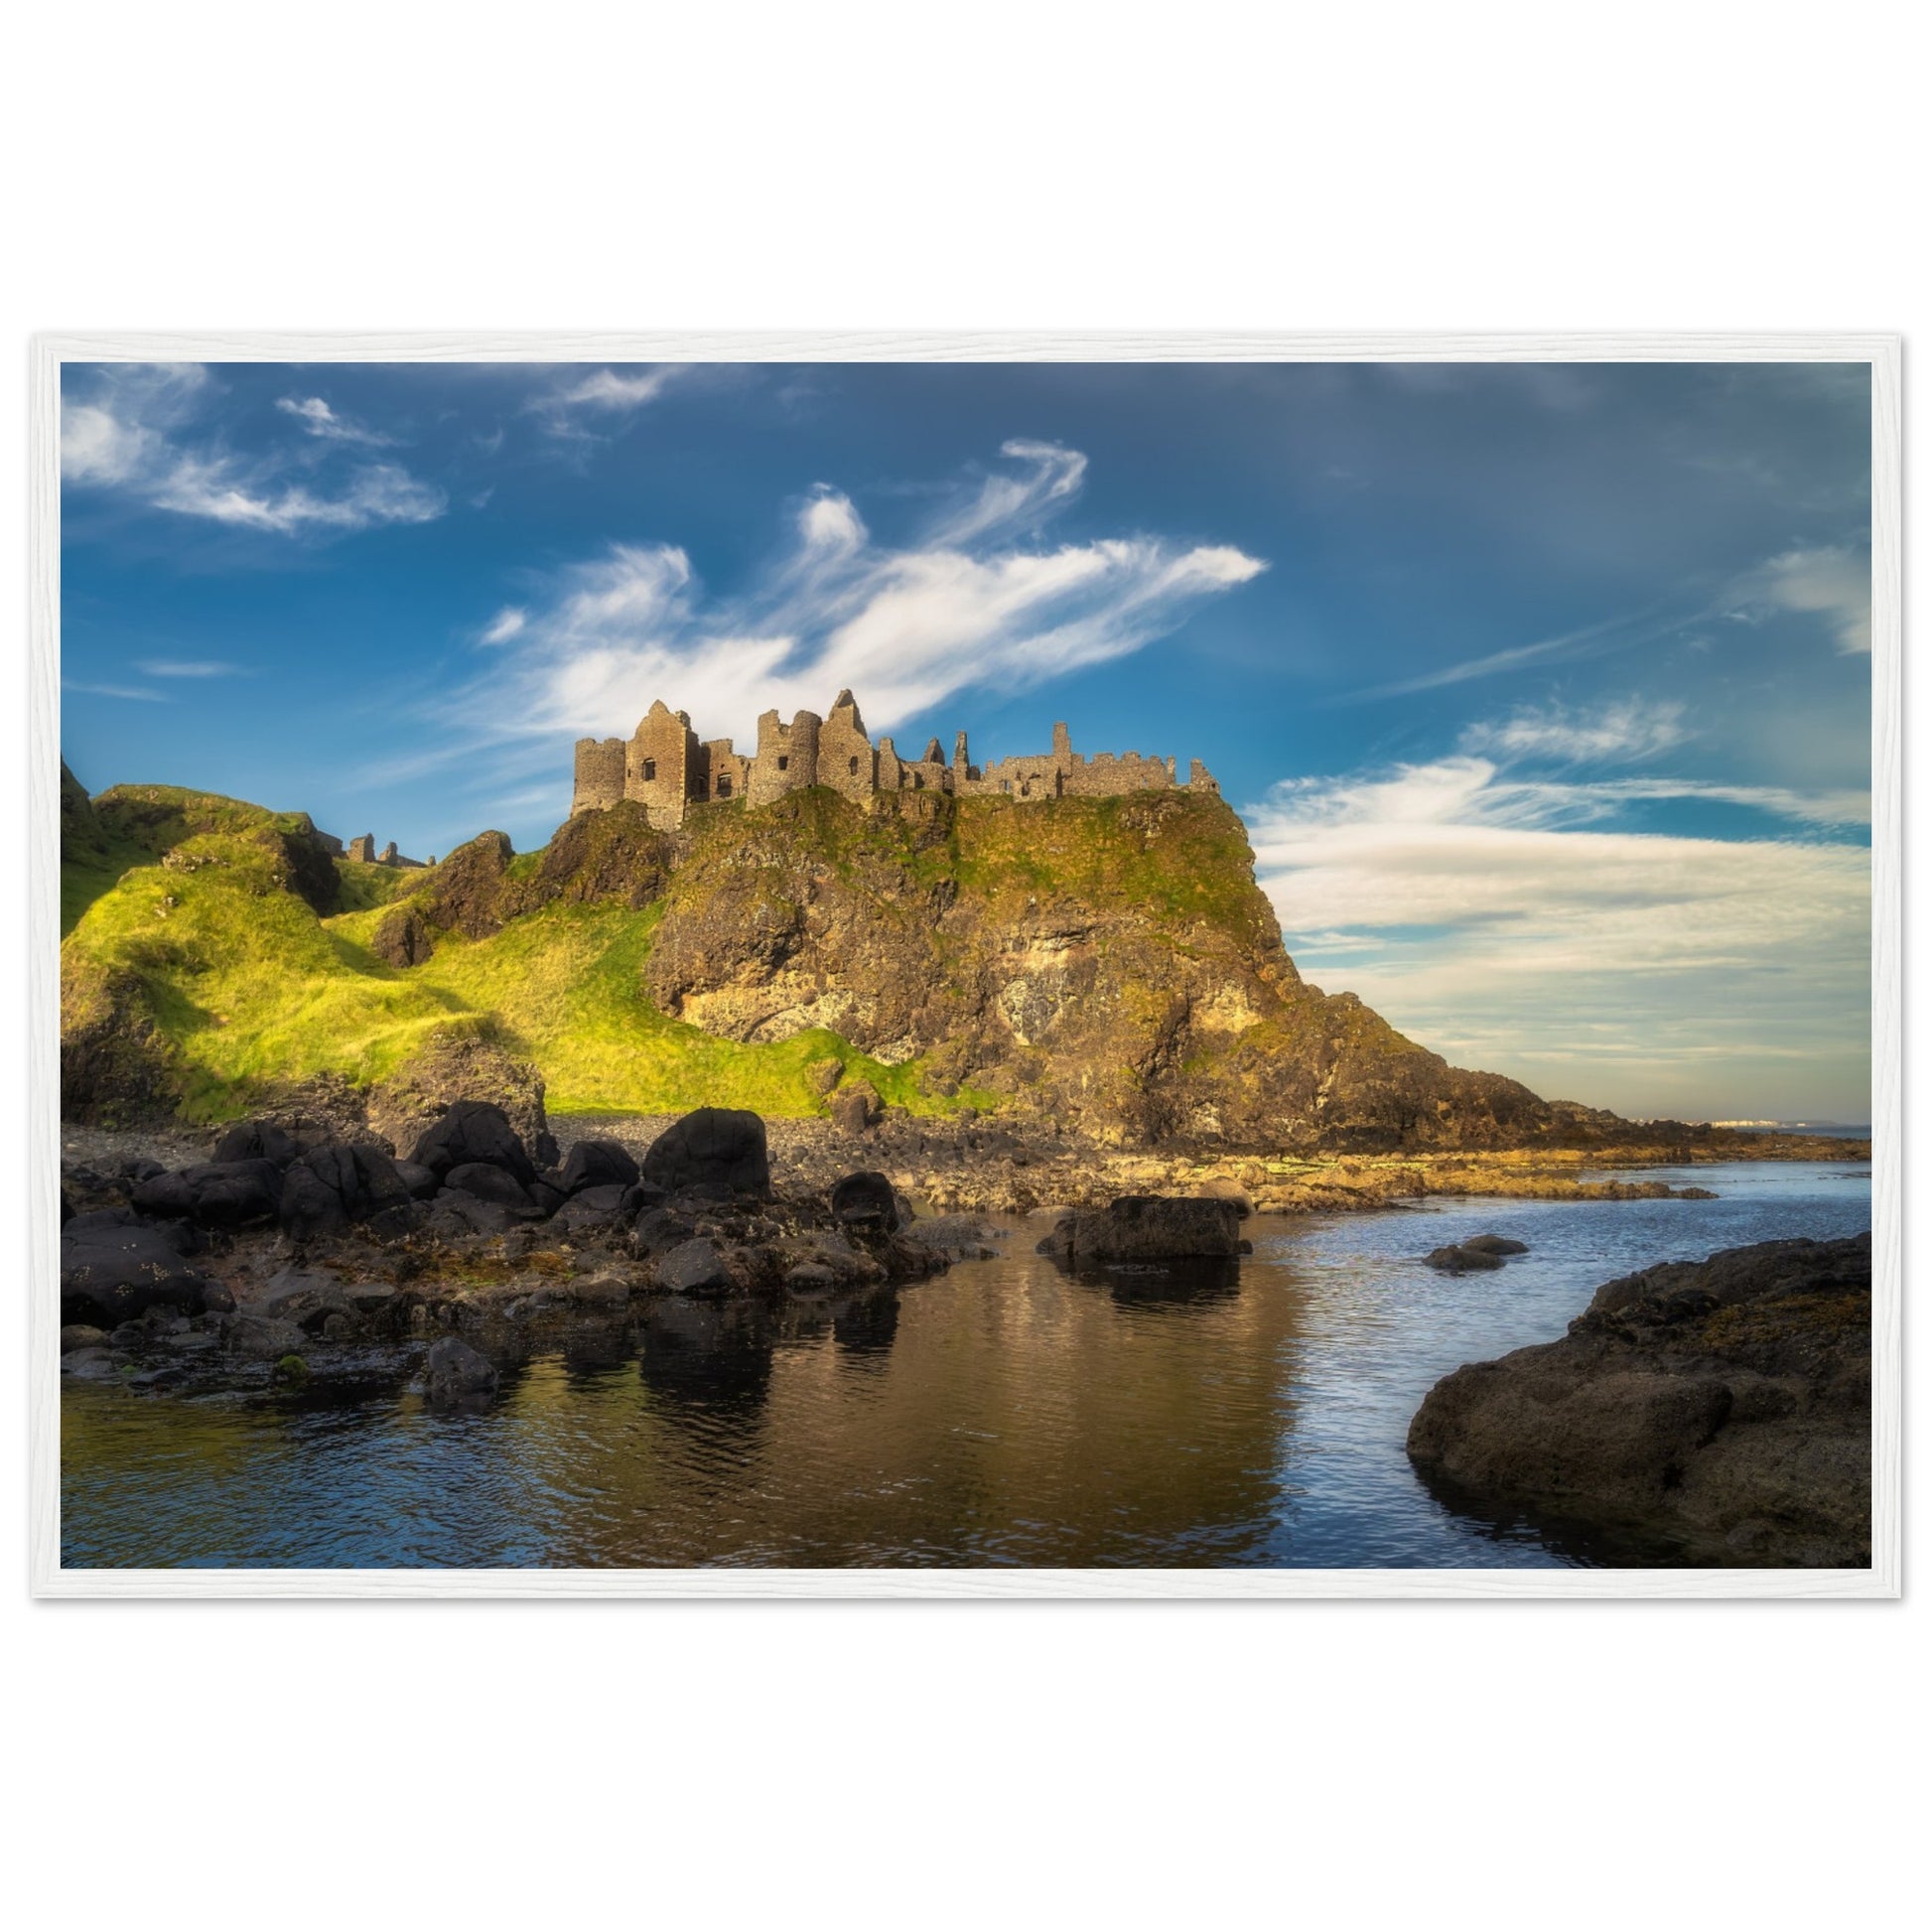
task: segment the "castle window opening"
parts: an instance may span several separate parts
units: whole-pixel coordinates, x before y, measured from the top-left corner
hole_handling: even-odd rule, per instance
[[[732,781],[728,775],[720,775],[717,781],[716,795],[720,798],[730,798],[732,790]]]
[[[654,781],[656,774],[656,764],[654,759],[647,759],[643,761],[642,776],[645,781]]]
[[[915,789],[923,789],[924,785],[924,778],[922,774],[918,773],[914,773],[913,782]]]
[[[788,769],[789,760],[787,756],[780,755],[777,759],[777,770],[782,771]]]
[[[849,759],[848,765],[849,773],[857,776],[860,766],[859,758],[855,756]]]

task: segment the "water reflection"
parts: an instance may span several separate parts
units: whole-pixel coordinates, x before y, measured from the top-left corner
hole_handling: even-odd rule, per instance
[[[486,1415],[438,1418],[402,1386],[416,1349],[356,1386],[285,1398],[147,1396],[92,1382],[63,1390],[63,1559],[80,1565],[509,1566],[880,1565],[1513,1565],[1631,1560],[1561,1526],[1483,1518],[1422,1488],[1400,1447],[1421,1393],[1455,1365],[1559,1334],[1598,1281],[1649,1261],[1793,1233],[1829,1235],[1868,1224],[1868,1196],[1834,1171],[1699,1171],[1716,1202],[1451,1203],[1420,1213],[1248,1224],[1258,1252],[1237,1269],[1094,1270],[1075,1278],[1029,1250],[1048,1223],[1017,1224],[1006,1255],[895,1293],[733,1303],[654,1302],[618,1320],[580,1316],[529,1341],[527,1329],[479,1337],[504,1378]],[[1495,1274],[1443,1278],[1420,1264],[1427,1249],[1485,1230],[1526,1238],[1533,1252]]]
[[[1090,1263],[1069,1271],[1075,1280],[1107,1289],[1115,1301],[1129,1307],[1163,1305],[1201,1305],[1238,1296],[1241,1287],[1240,1260],[1230,1257],[1204,1257],[1159,1263]]]

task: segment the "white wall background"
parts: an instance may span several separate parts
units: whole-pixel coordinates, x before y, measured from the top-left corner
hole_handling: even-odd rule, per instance
[[[726,8],[185,5],[42,8],[11,32],[0,111],[8,211],[4,329],[8,608],[24,614],[24,363],[31,330],[72,327],[688,327],[1915,328],[1929,315],[1905,9],[1852,0],[1826,10],[1725,4],[1271,6],[730,6]],[[1519,1925],[1866,1924],[1902,1916],[1927,1718],[1922,1605],[859,1607],[39,1605],[24,1600],[24,1429],[14,1428],[0,1496],[17,1581],[6,1613],[8,1889],[25,1924],[683,1923]],[[3,1378],[17,1405],[24,1385],[25,1284],[17,1280]],[[21,1173],[22,1037],[14,1027],[6,1172]],[[24,816],[23,706],[8,707],[15,819]],[[1908,1470],[1908,1552],[1925,1516]]]

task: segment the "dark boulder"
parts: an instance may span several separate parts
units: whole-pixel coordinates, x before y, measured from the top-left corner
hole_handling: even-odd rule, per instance
[[[1487,1234],[1468,1238],[1457,1245],[1465,1252],[1481,1253],[1500,1257],[1519,1255],[1529,1252],[1528,1244],[1520,1240]]]
[[[61,1309],[63,1323],[85,1323],[110,1330],[155,1307],[195,1315],[207,1308],[208,1285],[172,1245],[162,1230],[142,1225],[103,1224],[91,1217],[78,1217],[62,1231],[61,1274]]]
[[[292,1166],[285,1178],[280,1207],[281,1224],[285,1233],[296,1242],[306,1242],[347,1227],[349,1215],[342,1194],[326,1173],[321,1172],[305,1157]]]
[[[432,1406],[440,1407],[484,1406],[497,1391],[499,1376],[493,1365],[472,1345],[452,1335],[439,1340],[429,1348],[424,1367],[425,1391]]]
[[[446,1177],[445,1187],[500,1207],[514,1219],[541,1219],[548,1212],[515,1177],[499,1167],[482,1163],[468,1163],[451,1170]]]
[[[292,1163],[282,1182],[281,1221],[285,1233],[298,1242],[341,1231],[352,1223],[371,1223],[386,1216],[390,1222],[411,1205],[411,1191],[396,1163],[383,1150],[364,1144],[330,1143],[308,1149]]]
[[[211,1157],[214,1163],[228,1163],[259,1159],[268,1161],[278,1169],[286,1169],[302,1151],[302,1144],[275,1122],[263,1120],[247,1120],[230,1125],[217,1141]]]
[[[635,1215],[632,1230],[632,1246],[638,1255],[661,1254],[692,1238],[694,1226],[689,1218],[658,1202],[645,1204]]]
[[[484,1105],[500,1111],[533,1168],[556,1165],[561,1159],[548,1127],[542,1076],[533,1065],[510,1054],[492,1039],[447,1029],[434,1036],[400,1069],[368,1091],[367,1126],[399,1150],[411,1151],[456,1111]],[[477,1145],[454,1148],[441,1163],[428,1162],[440,1174],[450,1166],[484,1157]],[[525,1177],[514,1156],[509,1156],[510,1171]]]
[[[445,1188],[425,1205],[422,1227],[430,1233],[445,1238],[459,1238],[469,1235],[501,1235],[511,1226],[512,1216],[501,1204],[485,1200],[460,1189]]]
[[[333,1275],[284,1270],[269,1282],[266,1293],[249,1312],[294,1323],[311,1336],[326,1333],[336,1339],[344,1330],[330,1330],[330,1322],[344,1323],[349,1333],[361,1329],[360,1312],[345,1284]]]
[[[1063,1216],[1053,1231],[1038,1244],[1038,1250],[1076,1265],[1113,1262],[1159,1263],[1204,1259],[1234,1259],[1242,1252],[1238,1204],[1222,1198],[1123,1196],[1103,1209],[1081,1208]]]
[[[621,1144],[611,1140],[592,1139],[578,1141],[572,1148],[561,1173],[559,1183],[566,1194],[574,1195],[587,1188],[615,1184],[625,1187],[636,1184],[641,1176],[637,1162]]]
[[[502,1108],[490,1102],[458,1099],[418,1140],[410,1160],[447,1182],[451,1170],[476,1164],[497,1168],[522,1184],[536,1178],[536,1168]]]
[[[864,1171],[843,1177],[831,1188],[830,1203],[833,1218],[845,1226],[888,1233],[895,1231],[899,1225],[899,1215],[895,1191],[889,1178],[881,1173]]]
[[[695,1297],[731,1295],[736,1285],[730,1269],[714,1244],[709,1239],[699,1238],[686,1241],[662,1256],[656,1263],[657,1286],[665,1292]]]
[[[1454,1274],[1500,1269],[1503,1265],[1503,1255],[1468,1242],[1460,1245],[1444,1245],[1430,1252],[1425,1258],[1426,1265],[1440,1272]]]
[[[744,1110],[701,1108],[685,1116],[661,1134],[646,1153],[641,1166],[641,1180],[674,1195],[683,1193],[769,1198],[770,1186],[765,1127],[759,1114]]]
[[[145,1214],[188,1217],[207,1226],[225,1228],[243,1227],[275,1219],[279,1210],[283,1174],[272,1163],[259,1157],[242,1160],[203,1164],[136,1181],[129,1192],[132,1205]]]
[[[841,1132],[850,1135],[864,1135],[880,1120],[883,1110],[880,1096],[869,1082],[858,1079],[848,1081],[834,1092],[828,1104],[830,1118]]]
[[[441,1183],[438,1175],[430,1169],[419,1165],[412,1161],[399,1161],[394,1164],[397,1175],[411,1197],[419,1200],[426,1199],[435,1194]]]
[[[292,1320],[262,1314],[242,1313],[231,1317],[224,1330],[224,1340],[231,1351],[247,1358],[274,1361],[291,1354],[299,1354],[310,1340],[302,1327]]]
[[[1528,1512],[1615,1540],[1622,1563],[1859,1567],[1870,1562],[1870,1237],[1831,1242],[1787,1241],[1723,1252],[1702,1263],[1667,1264],[1603,1285],[1564,1339],[1459,1369],[1431,1389],[1410,1427],[1407,1450],[1416,1466],[1451,1505],[1489,1513]]]

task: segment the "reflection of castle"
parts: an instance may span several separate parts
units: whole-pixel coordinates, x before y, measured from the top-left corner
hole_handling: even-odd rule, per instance
[[[731,740],[699,741],[687,716],[655,701],[629,741],[583,739],[576,743],[573,814],[629,799],[645,804],[651,823],[663,830],[681,825],[687,804],[709,800],[746,800],[756,805],[812,785],[822,785],[855,799],[900,790],[1006,795],[1019,799],[1105,795],[1175,787],[1174,759],[1129,754],[1074,755],[1065,724],[1054,725],[1051,753],[1006,759],[983,767],[969,763],[966,733],[958,733],[950,764],[935,737],[918,759],[900,759],[890,736],[872,744],[850,691],[841,691],[827,719],[801,710],[787,726],[773,710],[759,718],[757,755],[738,755]],[[1198,759],[1192,761],[1186,788],[1218,792],[1217,783]]]

